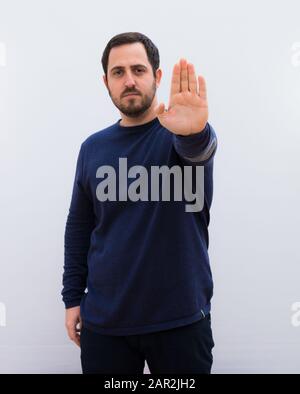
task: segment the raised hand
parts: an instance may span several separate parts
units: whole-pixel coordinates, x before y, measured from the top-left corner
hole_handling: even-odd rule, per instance
[[[170,96],[168,110],[165,112],[165,106],[162,102],[155,110],[156,115],[163,126],[175,134],[185,135],[189,135],[201,132],[205,128],[208,118],[208,106],[205,80],[202,76],[198,75],[198,84],[193,64],[187,63],[186,59],[181,58],[179,62],[174,65],[171,86]]]

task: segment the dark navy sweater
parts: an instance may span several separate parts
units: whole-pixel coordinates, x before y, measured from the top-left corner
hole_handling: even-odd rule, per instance
[[[142,125],[125,127],[120,125],[120,119],[114,124],[89,136],[81,145],[78,157],[71,201],[65,229],[65,255],[62,294],[66,309],[79,305],[83,325],[102,334],[117,335],[130,335],[148,333],[183,326],[199,320],[210,312],[213,284],[208,253],[209,240],[208,229],[213,192],[213,161],[217,146],[217,137],[211,125],[207,123],[205,129],[191,136],[175,135],[160,124],[158,117]],[[160,192],[160,200],[152,201],[150,192],[151,186],[150,174],[152,166],[178,166],[183,170],[185,165],[193,169],[193,182],[196,182],[196,168],[201,166],[204,171],[204,198],[201,211],[187,212],[185,197],[177,202],[171,187],[170,199],[164,201]],[[124,197],[124,176],[120,186],[120,158],[127,159],[128,170],[134,166],[143,166],[148,172],[148,200],[141,198],[135,201]],[[98,169],[103,166],[109,166],[115,170],[114,184],[106,187],[105,191],[111,190],[113,198],[101,201],[97,192],[98,185],[106,179]],[[138,175],[127,179],[128,186],[137,179]],[[119,194],[122,186],[123,199]]]

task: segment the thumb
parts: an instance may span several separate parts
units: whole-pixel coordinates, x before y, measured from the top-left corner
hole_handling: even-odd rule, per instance
[[[82,329],[82,320],[80,315],[78,318],[78,320],[77,325],[75,326],[77,326],[79,331]]]
[[[165,104],[163,103],[161,103],[154,109],[156,116],[160,117],[158,116],[160,116],[164,114],[165,110]]]

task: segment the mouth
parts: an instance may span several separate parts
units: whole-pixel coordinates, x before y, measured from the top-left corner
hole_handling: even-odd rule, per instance
[[[139,96],[138,95],[140,94],[132,93],[131,94],[127,94],[123,97]]]

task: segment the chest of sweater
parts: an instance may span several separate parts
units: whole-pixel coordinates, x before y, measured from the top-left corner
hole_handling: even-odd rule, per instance
[[[203,206],[203,199],[204,169],[200,165],[199,167],[183,165],[174,148],[171,133],[162,130],[140,135],[130,135],[114,137],[110,136],[110,141],[100,144],[94,149],[94,153],[90,155],[87,164],[87,175],[90,192],[96,205],[100,202],[133,201],[195,201],[194,205],[186,205],[186,212],[200,211]],[[103,149],[108,146],[114,149]]]

